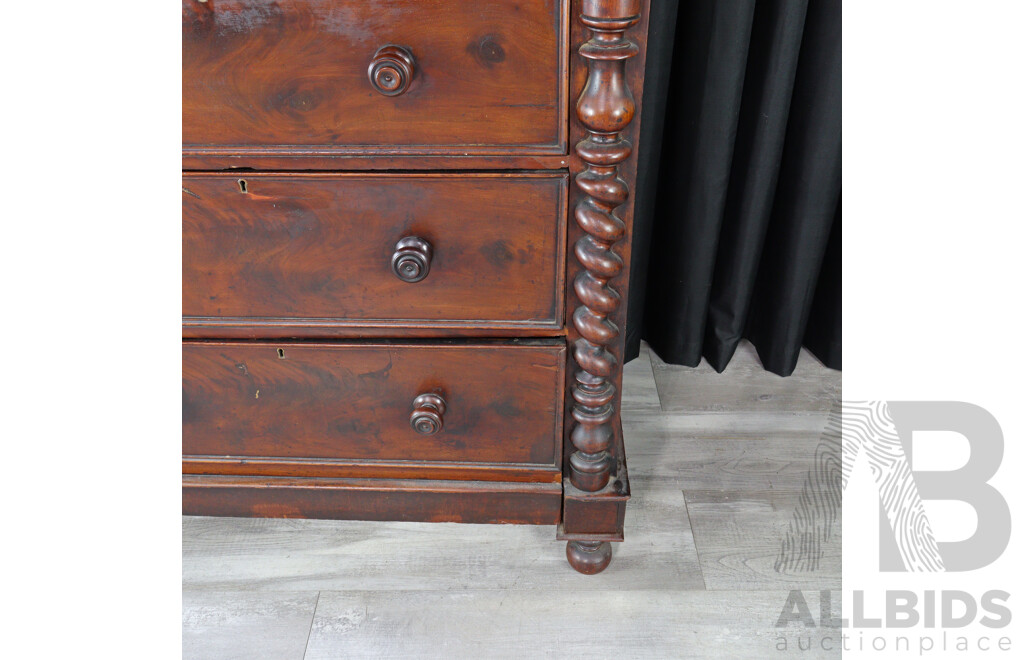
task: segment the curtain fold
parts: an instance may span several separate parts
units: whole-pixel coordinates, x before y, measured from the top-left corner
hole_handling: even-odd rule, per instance
[[[656,0],[653,4],[640,141],[633,243],[633,276],[628,301],[627,358],[637,355],[641,337],[667,362],[696,366],[703,355],[718,372],[725,368],[743,337],[752,340],[766,369],[784,376],[792,373],[802,344],[831,368],[841,367],[841,220],[841,3],[837,0]]]

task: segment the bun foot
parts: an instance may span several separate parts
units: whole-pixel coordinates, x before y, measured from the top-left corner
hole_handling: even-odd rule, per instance
[[[612,556],[611,544],[607,542],[596,542],[568,541],[566,549],[566,555],[569,563],[576,571],[588,575],[597,574],[604,570],[610,563]]]

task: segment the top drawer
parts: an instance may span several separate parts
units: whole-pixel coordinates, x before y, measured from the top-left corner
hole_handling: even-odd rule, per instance
[[[566,154],[567,0],[240,0],[183,0],[183,146],[186,154],[335,154],[355,153]]]

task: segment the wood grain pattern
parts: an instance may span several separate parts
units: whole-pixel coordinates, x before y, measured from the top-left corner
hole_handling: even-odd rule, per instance
[[[584,573],[601,572],[610,558],[609,540],[622,540],[629,489],[619,414],[624,295],[628,280],[635,161],[629,158],[639,119],[649,0],[295,0],[183,0],[183,170],[242,170],[186,173],[183,182],[184,463],[187,509],[199,513],[417,520],[560,522],[558,538],[569,541],[569,562]],[[566,368],[567,345],[575,351],[576,371]],[[566,242],[573,243],[576,259],[566,264]],[[537,339],[487,343],[483,337]],[[562,434],[568,421],[576,429],[567,443]],[[348,343],[267,342],[300,339]],[[570,204],[577,222],[566,227]]]
[[[182,334],[184,339],[306,339],[356,339],[461,338],[470,340],[488,338],[565,338],[565,327],[549,325],[539,325],[526,322],[496,321],[448,321],[299,319],[289,318],[277,319],[242,317],[187,317],[183,319]]]
[[[296,592],[270,592],[266,593],[199,590],[185,590],[182,596],[182,659],[187,660],[303,660],[319,593],[315,590]]]
[[[372,174],[270,175],[188,174],[183,179],[183,313],[188,336],[218,336],[222,326],[254,327],[264,323],[286,328],[305,327],[307,336],[340,328],[385,322],[384,326],[437,323],[442,326],[486,327],[492,322],[505,326],[560,329],[563,307],[565,174],[488,174],[376,175]],[[428,277],[416,283],[403,282],[391,269],[397,241],[410,236],[422,237],[434,247]]]
[[[814,457],[827,417],[787,413],[747,413],[704,415],[681,414],[657,415],[650,410],[632,412],[627,409],[623,414],[623,424],[631,434],[641,435],[646,441],[641,445],[630,443],[629,464],[632,471],[644,470],[648,474],[678,478],[682,488],[700,490],[726,488],[766,490],[798,487],[814,464]],[[688,448],[685,453],[673,449],[683,444]]]
[[[588,60],[588,79],[577,105],[577,117],[590,134],[576,145],[576,152],[586,164],[586,169],[575,176],[575,182],[584,196],[575,206],[575,219],[585,234],[575,244],[574,252],[582,268],[572,284],[581,304],[573,313],[573,324],[579,336],[573,343],[573,356],[578,368],[572,394],[575,401],[572,414],[576,422],[571,435],[574,451],[569,462],[569,477],[575,487],[586,491],[599,491],[608,484],[613,462],[610,452],[616,415],[616,388],[612,380],[620,368],[618,361],[605,347],[619,337],[619,328],[607,317],[618,309],[619,293],[608,284],[622,270],[622,259],[613,247],[626,234],[626,226],[615,214],[615,209],[626,201],[629,191],[628,184],[618,175],[617,166],[631,154],[632,146],[620,133],[633,119],[635,103],[625,80],[625,61],[638,55],[638,46],[624,37],[624,32],[639,21],[640,2],[614,3],[594,1],[583,1],[581,20],[592,32],[592,39],[579,48],[581,56]]]
[[[565,349],[560,343],[528,344],[330,344],[190,342],[183,345],[183,454],[190,456],[278,457],[442,461],[557,465],[561,420],[561,382]],[[409,425],[414,399],[424,392],[441,393],[448,403],[444,430],[431,437],[420,435]]]
[[[611,560],[610,547],[600,544],[623,541],[626,506],[631,496],[631,488],[626,464],[622,430],[617,419],[613,433],[615,443],[610,452],[616,456],[615,479],[600,491],[586,491],[578,488],[568,479],[563,479],[563,517],[556,534],[556,539],[591,544],[584,547],[585,557],[600,553],[607,556],[607,561]],[[572,557],[574,550],[567,550],[568,556]]]
[[[651,357],[655,379],[659,392],[663,392],[666,411],[694,413],[781,412],[793,411],[811,414],[827,415],[834,403],[841,398],[842,377],[841,372],[827,368],[810,353],[803,349],[793,374],[784,378],[765,370],[753,345],[748,340],[742,340],[726,370],[734,378],[723,378],[704,359],[696,368],[667,364],[652,350]]]
[[[521,170],[547,170],[568,168],[570,160],[568,155],[495,154],[491,155],[461,152],[454,154],[433,155],[413,154],[357,154],[335,153],[322,154],[296,153],[277,153],[270,155],[204,153],[185,151],[182,155],[182,169],[188,171],[240,170],[261,171],[376,171],[396,170],[415,171],[460,170],[467,171],[496,170],[500,171]]]
[[[722,490],[685,490],[685,496],[695,538],[701,539],[699,548],[702,572],[708,589],[721,590],[749,588],[755,583],[761,588],[839,589],[841,585],[842,563],[842,543],[841,524],[834,527],[830,538],[819,546],[822,555],[817,570],[784,569],[776,566],[782,542],[804,495],[799,491],[762,491],[750,490],[736,491]],[[790,486],[796,488],[802,485],[802,480]],[[808,537],[807,543],[815,542]]]
[[[617,464],[623,462],[613,455],[619,423],[618,403],[621,398],[621,333],[617,320],[622,298],[610,282],[622,275],[627,263],[614,247],[626,238],[630,227],[615,211],[627,202],[632,176],[628,181],[620,176],[619,165],[628,159],[633,147],[625,133],[638,109],[630,87],[625,64],[644,50],[625,33],[642,21],[646,4],[641,0],[579,0],[579,23],[590,35],[577,49],[586,71],[574,70],[574,78],[582,81],[574,119],[581,138],[575,145],[574,180],[576,184],[574,214],[579,230],[573,249],[579,266],[572,281],[577,305],[572,313],[572,331],[569,336],[576,368],[571,387],[573,424],[569,439],[573,450],[567,461],[567,495],[571,488],[582,493],[602,493],[609,488]],[[571,566],[585,573],[599,572],[611,561],[610,549],[602,543],[570,539],[567,553]],[[588,516],[576,521],[568,514],[563,524],[578,534],[584,533]],[[584,39],[583,32],[574,32],[574,39]],[[639,32],[646,36],[646,24]],[[584,560],[599,555],[600,560]]]
[[[183,0],[183,141],[187,155],[243,153],[271,155],[291,151],[314,155],[335,152],[507,153],[565,154],[566,99],[565,80],[568,0],[519,0],[514,4],[493,0],[389,0],[385,2],[356,2],[344,0],[293,0],[284,4],[267,0]],[[403,46],[414,56],[417,68],[406,93],[391,97],[380,94],[368,79],[367,68],[378,49],[387,45]]]
[[[773,573],[767,559],[779,548],[781,523],[791,515],[792,497],[803,485],[806,470],[780,469],[767,481],[770,466],[781,461],[797,460],[797,450],[778,453],[799,434],[812,436],[811,416],[794,408],[789,412],[759,411],[697,415],[661,411],[646,351],[625,367],[622,410],[633,490],[625,523],[626,543],[616,545],[614,563],[599,576],[585,577],[565,569],[561,544],[552,543],[550,527],[462,525],[414,523],[188,517],[182,518],[184,613],[190,657],[209,657],[229,639],[259,658],[248,623],[260,614],[246,615],[256,595],[266,595],[267,611],[277,612],[275,594],[321,591],[307,657],[329,658],[495,656],[513,647],[519,657],[576,656],[647,658],[675,657],[719,659],[788,657],[775,649],[780,630],[773,627],[792,587],[801,588],[817,620],[820,590],[840,583],[840,561],[831,561],[790,587],[791,575]],[[826,652],[818,642],[836,631],[825,628],[808,629],[796,624],[786,629],[791,655],[807,658],[838,658],[841,643],[835,638]],[[744,392],[752,373],[728,370],[719,376],[723,391]],[[683,487],[718,492],[694,494],[696,539],[691,529]],[[714,591],[705,590],[701,565],[704,555],[715,558],[708,570]],[[766,466],[764,471],[728,470],[726,464],[738,462]],[[795,636],[805,645],[812,635],[815,650],[796,652]],[[668,395],[687,397],[685,381]],[[705,377],[696,373],[690,387],[698,387]],[[296,629],[309,630],[296,618]],[[290,610],[281,605],[282,621]]]
[[[336,660],[340,658],[380,658],[430,660],[478,658],[620,658],[628,660],[676,659],[695,660],[765,660],[773,657],[810,659],[839,658],[842,643],[839,630],[789,628],[790,648],[784,654],[775,648],[781,631],[773,626],[789,593],[783,589],[759,593],[739,592],[647,591],[629,587],[597,594],[578,594],[575,585],[564,590],[507,592],[499,590],[408,591],[397,594],[359,590],[321,593],[305,660]],[[806,645],[811,634],[816,642],[809,652],[796,651],[797,633]],[[807,595],[810,607],[818,605],[813,593]],[[824,652],[818,640],[829,637]]]
[[[616,215],[627,228],[615,247],[623,264],[620,273],[608,284],[619,293],[619,305],[606,318],[620,330],[618,336],[604,347],[618,363],[622,364],[629,287],[632,241],[632,230],[635,200],[632,195],[614,210]],[[644,76],[650,0],[641,0],[640,20],[628,33],[628,39],[639,47],[639,53],[625,62],[625,82],[633,97],[635,108],[634,118],[621,132],[622,139],[637,145],[643,116]],[[581,96],[588,80],[587,60],[580,55],[570,60],[570,96],[575,99]],[[577,144],[586,139],[590,132],[578,117],[575,111],[570,116],[570,144]],[[634,185],[637,175],[637,158],[628,158],[617,165],[618,175],[629,185]],[[575,51],[591,38],[591,32],[580,20],[574,20],[571,27],[571,38]],[[571,319],[575,311],[582,303],[572,286],[566,286],[566,318]],[[575,381],[574,370],[569,370],[567,386],[566,427],[568,433],[574,422],[570,416],[573,406],[571,390]],[[574,149],[570,151],[570,172],[573,176],[585,170],[588,165]],[[573,246],[587,234],[576,222],[570,222],[568,228],[568,245]],[[585,268],[576,258],[567,260],[567,282],[573,282]],[[575,185],[570,187],[570,208],[574,208],[585,198],[585,192]],[[623,369],[616,369],[611,380],[617,389],[616,396],[621,398]],[[571,345],[579,336],[572,322],[567,324],[567,339]],[[574,0],[573,15],[579,15],[583,0]],[[571,442],[565,442],[566,461],[572,451]]]
[[[187,515],[248,516],[275,518],[303,518],[506,524],[555,524],[560,517],[561,489],[558,484],[412,480],[280,478],[183,475],[183,512]]]
[[[554,541],[551,527],[436,524],[431,523],[334,521],[307,519],[264,519],[184,516],[183,521],[183,585],[184,589],[278,591],[307,590],[365,590],[394,593],[422,589],[443,593],[492,590],[513,597],[525,590],[538,590],[544,593],[611,594],[621,590],[673,591],[705,589],[681,491],[671,479],[639,478],[625,529],[631,541],[617,546],[614,564],[597,579],[585,579],[565,567],[564,544]],[[574,617],[568,611],[532,623],[548,631],[563,627]]]
[[[554,465],[506,464],[491,464],[476,462],[398,460],[394,461],[297,458],[183,456],[183,473],[191,474],[285,476],[332,478],[367,478],[490,481],[562,483],[561,469]]]

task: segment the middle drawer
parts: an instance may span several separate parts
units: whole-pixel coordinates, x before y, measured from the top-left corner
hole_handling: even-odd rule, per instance
[[[186,337],[340,336],[358,334],[364,328],[410,329],[464,328],[469,332],[510,330],[520,334],[561,328],[563,320],[566,199],[567,176],[563,173],[489,174],[318,174],[196,173],[183,176],[183,332]]]

